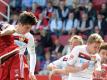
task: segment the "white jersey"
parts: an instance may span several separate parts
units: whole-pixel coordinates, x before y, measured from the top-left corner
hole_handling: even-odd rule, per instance
[[[75,73],[70,73],[69,76],[68,80],[90,80],[92,76],[92,75],[95,65],[96,61],[97,63],[101,60],[100,59],[99,55],[90,55],[87,51],[86,47],[88,46],[86,45],[80,45],[82,46],[77,46],[74,48],[73,49],[71,52],[67,62],[69,65],[72,65],[76,67],[81,67],[84,62],[89,62],[89,67],[86,69],[82,71]]]
[[[62,69],[66,67],[67,66],[67,62],[69,55],[66,55],[57,60],[51,63],[53,65],[60,69]],[[68,79],[68,75],[62,75],[62,80],[67,80]]]
[[[35,67],[36,63],[36,60],[35,47],[34,39],[32,34],[28,32],[29,33],[27,33],[24,35],[16,33],[13,34],[15,39],[15,42],[20,48],[19,54],[22,55],[24,55],[24,53],[26,49],[27,48],[29,56],[30,56],[30,65],[29,63],[30,67],[30,74],[31,72],[33,76],[34,74]]]
[[[66,55],[53,62],[51,63],[54,65],[58,68],[62,69],[63,68],[67,66],[67,62],[69,55]]]

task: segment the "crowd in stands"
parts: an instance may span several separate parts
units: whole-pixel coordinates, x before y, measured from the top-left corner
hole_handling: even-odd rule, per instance
[[[107,0],[10,0],[9,4],[11,8],[11,18],[9,23],[13,25],[16,25],[17,23],[19,13],[26,10],[28,11],[32,11],[35,15],[38,21],[37,25],[34,25],[32,28],[31,32],[34,36],[35,40],[36,48],[35,48],[37,56],[37,64],[36,71],[34,72],[41,74],[46,74],[46,66],[51,62],[55,60],[60,58],[63,55],[65,55],[64,50],[66,44],[61,44],[59,38],[64,35],[69,36],[67,39],[72,36],[75,35],[81,35],[86,42],[88,36],[93,33],[97,33],[102,35],[103,39],[107,34]],[[45,73],[42,73],[41,70],[45,70]],[[99,4],[97,3],[98,1],[99,3]],[[65,41],[66,42],[69,40]],[[64,39],[63,37],[62,39]],[[47,73],[48,75],[48,72]]]

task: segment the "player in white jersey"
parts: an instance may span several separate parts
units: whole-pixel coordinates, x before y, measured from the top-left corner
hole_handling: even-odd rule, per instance
[[[54,61],[47,66],[48,70],[52,71],[53,74],[54,70],[58,69],[62,69],[66,67],[67,66],[67,62],[69,55],[66,55],[64,56],[59,59],[55,61]],[[71,45],[71,49],[70,52],[72,49],[73,48],[78,45],[82,45],[83,43],[83,41],[81,37],[77,35],[72,36],[69,40],[69,44]],[[68,74],[66,75],[62,75],[62,80],[67,80],[68,78]],[[67,52],[67,54],[71,54],[69,53]],[[50,75],[51,75],[51,74],[50,73]],[[51,76],[50,77],[51,79]]]
[[[62,55],[66,55],[70,54],[71,50],[76,46],[78,45],[82,45],[83,44],[83,40],[82,40],[81,36],[75,35],[73,36],[71,36],[69,40],[68,38],[68,44],[64,46],[64,48],[62,52]]]
[[[35,45],[33,36],[28,32],[31,30],[32,25],[35,25],[36,24],[36,20],[34,15],[32,14],[34,13],[28,12],[24,11],[26,12],[24,12],[20,14],[18,24],[17,23],[16,27],[12,26],[8,24],[9,25],[4,25],[5,27],[7,26],[7,28],[1,32],[1,36],[7,35],[11,35],[12,34],[14,35],[15,43],[20,47],[19,56],[20,62],[19,62],[20,64],[19,69],[20,67],[20,71],[17,72],[20,72],[20,78],[25,78],[24,79],[29,80],[36,80],[34,73],[36,62],[35,46]],[[27,49],[30,57],[29,72],[27,73],[24,73],[24,59],[23,56],[24,58],[24,54],[26,47]],[[24,76],[24,74],[27,75],[25,74],[29,74],[25,77]],[[28,78],[26,79],[26,77],[29,77],[29,79]]]
[[[57,70],[53,73],[65,74],[70,73],[69,76],[68,80],[90,80],[92,75],[93,70],[96,63],[98,66],[99,67],[100,67],[99,62],[100,64],[99,56],[96,56],[95,54],[99,49],[100,46],[103,41],[100,35],[99,35],[95,33],[95,34],[90,35],[90,37],[89,37],[86,45],[83,45],[74,47],[70,54],[70,55],[67,62],[68,64],[68,65],[65,69],[59,70]]]
[[[54,61],[48,65],[48,70],[53,71],[49,74],[51,75],[52,72],[53,74],[54,70],[58,69],[62,69],[67,66],[67,62],[69,55],[66,55],[64,56],[59,59],[55,61]],[[68,76],[69,75],[61,75],[62,79],[63,80],[67,80]],[[49,76],[49,79],[51,79],[51,76]]]
[[[83,46],[74,47],[76,48],[72,50],[74,51],[70,52],[72,53],[69,58],[68,63],[71,67],[71,65],[75,66],[74,70],[70,72],[73,72],[69,74],[69,76],[68,80],[75,80],[73,79],[77,80],[79,79],[80,80],[90,80],[92,76],[92,73],[95,67],[95,64],[101,66],[99,65],[100,61],[99,63],[100,59],[99,55],[93,54],[89,55],[91,54],[87,51],[87,45],[81,45]],[[99,46],[98,44],[97,46]]]

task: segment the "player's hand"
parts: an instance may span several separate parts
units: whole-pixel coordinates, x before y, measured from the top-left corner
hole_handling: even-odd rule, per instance
[[[89,62],[85,62],[82,64],[82,68],[81,66],[82,70],[83,70],[87,68],[88,68],[89,64]]]
[[[50,79],[48,80],[52,80],[51,79],[54,74],[53,70],[52,73],[51,71],[48,78]]]
[[[56,70],[52,70],[54,71],[50,72],[49,76],[49,80],[51,80],[53,75],[56,74]]]
[[[36,75],[29,74],[29,76],[30,80],[37,80],[35,76]]]

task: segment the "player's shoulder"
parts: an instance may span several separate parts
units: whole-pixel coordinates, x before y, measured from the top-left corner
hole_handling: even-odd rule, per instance
[[[29,32],[25,34],[25,37],[29,39],[33,39],[34,38],[33,35]]]
[[[84,49],[83,50],[85,49],[87,45],[77,45],[79,46],[75,46],[74,48],[80,50]]]
[[[15,26],[12,25],[7,22],[0,22],[0,30],[3,30],[9,28],[9,30],[15,30]]]

